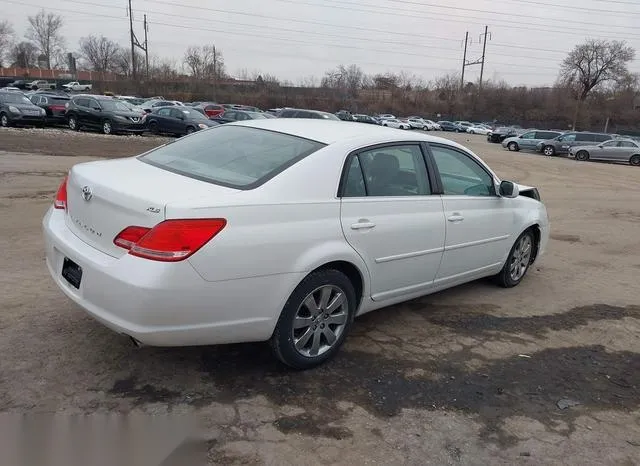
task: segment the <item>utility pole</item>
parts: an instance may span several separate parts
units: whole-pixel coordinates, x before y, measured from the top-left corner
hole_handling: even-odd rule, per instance
[[[481,61],[481,69],[479,85],[480,89],[482,89],[483,75],[485,60],[485,56],[487,39],[487,35],[489,34],[489,38],[490,40],[491,36],[488,32],[488,26],[485,26],[485,31],[483,35],[484,36],[483,41],[483,49]]]
[[[136,47],[144,51],[145,52],[146,74],[148,78],[149,69],[148,48],[148,26],[146,14],[144,16],[144,32],[145,36],[143,45],[140,43],[133,29],[133,23],[132,0],[128,0],[129,8],[128,10],[130,22],[131,57],[132,72],[132,76],[134,80],[136,79],[137,69],[135,50]]]
[[[466,58],[467,50],[468,36],[469,34],[467,30],[465,37],[464,48],[463,62],[462,66],[461,83],[461,89],[464,88],[464,79],[466,64]]]
[[[128,1],[129,7],[128,11],[130,22],[130,32],[131,52],[131,56],[132,76],[135,80],[136,75],[135,52],[135,35],[133,29],[132,1],[130,0]]]

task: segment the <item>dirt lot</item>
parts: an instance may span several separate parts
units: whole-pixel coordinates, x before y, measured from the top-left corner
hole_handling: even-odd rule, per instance
[[[0,330],[0,412],[77,414],[146,413],[190,416],[199,422],[194,446],[207,454],[211,464],[511,464],[640,465],[640,169],[507,152],[478,136],[450,135],[480,154],[502,177],[539,187],[550,214],[552,234],[548,252],[519,287],[505,291],[484,280],[360,317],[338,358],[321,368],[303,373],[288,372],[273,361],[265,344],[179,349],[137,348],[89,318],[53,286],[44,264],[40,223],[64,172],[72,165],[95,157],[134,155],[166,140],[142,137],[121,138],[63,132],[0,130]]]

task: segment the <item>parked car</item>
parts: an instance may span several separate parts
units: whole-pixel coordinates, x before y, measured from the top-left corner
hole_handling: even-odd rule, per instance
[[[581,161],[594,160],[629,163],[634,166],[640,166],[640,142],[630,139],[614,139],[596,145],[574,146],[569,149],[569,157],[575,157],[576,160]]]
[[[381,119],[379,120],[392,119],[396,119],[396,116],[395,116],[391,114],[379,114],[381,115],[377,115],[377,118]]]
[[[151,113],[154,108],[158,107],[175,106],[175,102],[162,99],[151,99],[144,102],[140,105],[147,113]]]
[[[4,127],[13,126],[44,126],[46,119],[46,111],[35,105],[25,96],[20,92],[0,92],[0,126]]]
[[[77,81],[74,81],[61,86],[65,89],[69,91],[78,92],[82,92],[82,91],[86,92],[92,90],[92,84],[84,83],[86,84],[81,84]]]
[[[378,125],[380,124],[378,120],[371,116],[363,114],[355,114],[354,116],[353,114],[354,121],[358,122],[363,123]]]
[[[347,121],[354,121],[354,119],[352,113],[346,110],[341,110],[335,113],[335,114],[340,120]]]
[[[149,131],[154,134],[172,134],[177,136],[181,136],[211,127],[218,126],[220,123],[210,119],[201,113],[189,107],[172,106],[155,108],[146,118]]]
[[[51,124],[66,124],[66,105],[70,100],[69,96],[59,93],[38,93],[31,94],[29,98],[32,103],[45,110],[46,114],[46,123]]]
[[[77,131],[83,128],[100,130],[105,134],[110,134],[123,132],[128,133],[141,133],[146,131],[145,116],[133,111],[124,103],[113,97],[96,95],[80,95],[72,96],[67,105],[66,117],[69,129]]]
[[[203,103],[199,103],[193,106],[193,108],[210,118],[214,118],[224,114],[225,108],[220,104],[205,102]]]
[[[472,134],[476,134],[487,135],[491,130],[491,129],[482,124],[477,124],[479,125],[474,125],[467,128],[466,132]]]
[[[274,355],[286,365],[302,370],[324,363],[337,354],[358,315],[491,275],[501,287],[516,287],[545,250],[549,236],[548,216],[537,189],[502,180],[476,155],[457,143],[419,133],[386,132],[370,126],[330,121],[268,119],[224,125],[160,146],[138,157],[81,163],[71,167],[43,221],[46,264],[55,283],[67,296],[103,324],[137,343],[158,346],[205,345],[269,340]]]
[[[55,90],[57,86],[55,82],[51,82],[44,80],[36,80],[29,83],[25,86],[29,89],[34,90],[40,89]]]
[[[501,145],[511,151],[518,151],[522,149],[537,150],[538,144],[546,140],[555,138],[561,135],[562,132],[546,130],[536,130],[532,131],[528,131],[518,136],[509,137],[503,140]]]
[[[276,117],[267,113],[263,112],[255,112],[239,110],[226,110],[223,114],[213,118],[213,120],[222,123],[227,123],[232,122],[259,119],[265,119],[276,118]]]
[[[382,120],[381,125],[385,127],[389,127],[399,129],[408,130],[412,128],[408,122],[404,122],[396,118],[392,119],[387,118]]]
[[[23,94],[26,95],[22,90],[16,87],[11,86],[8,86],[0,88],[0,92],[18,92]]]
[[[425,119],[424,121],[425,121],[428,130],[435,130],[439,131],[442,130],[441,126],[437,123],[432,121],[432,120]]]
[[[417,129],[424,130],[426,125],[424,121],[421,117],[417,117],[413,116],[407,118],[407,122],[410,126],[411,129]]]
[[[449,132],[459,132],[460,128],[456,125],[453,123],[449,121],[439,121],[437,124],[439,125],[442,131]]]
[[[487,133],[487,138],[488,142],[497,143],[501,143],[505,138],[517,136],[520,132],[515,127],[511,126],[501,126]]]
[[[536,146],[536,150],[543,153],[544,155],[551,156],[562,154],[568,154],[570,148],[574,146],[583,145],[590,145],[590,143],[600,143],[612,139],[612,135],[604,133],[582,132],[566,132],[554,138],[540,142]]]
[[[8,87],[12,87],[17,88],[21,90],[25,90],[28,88],[27,83],[25,80],[14,80],[13,82],[9,83]]]
[[[299,109],[287,108],[280,111],[277,115],[278,118],[293,118],[316,119],[321,119],[341,121],[336,115],[326,112],[313,110]]]
[[[471,123],[467,121],[455,121],[454,124],[458,126],[460,131],[458,132],[467,132],[467,129],[473,126],[472,123]]]

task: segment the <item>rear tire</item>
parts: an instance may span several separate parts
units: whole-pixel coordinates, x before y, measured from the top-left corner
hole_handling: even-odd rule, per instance
[[[629,163],[634,166],[640,166],[640,155],[635,155],[631,157]]]
[[[528,271],[534,251],[535,246],[535,239],[532,230],[527,230],[518,237],[511,249],[503,267],[499,274],[494,276],[494,280],[500,287],[509,288],[517,286],[522,280]]]
[[[543,148],[543,154],[547,156],[551,156],[555,155],[555,148],[552,146],[548,145],[544,147]]]
[[[113,129],[112,124],[109,120],[104,120],[102,124],[102,130],[103,134],[108,135],[112,134],[113,133]]]
[[[517,143],[515,142],[510,142],[507,147],[509,151],[519,151],[519,147]]]
[[[68,124],[69,128],[73,131],[78,131],[80,127],[77,118],[74,116],[70,116],[68,119]]]
[[[159,133],[159,131],[157,122],[151,122],[149,125],[149,131],[154,135],[160,134]]]
[[[310,369],[327,361],[335,355],[343,343],[352,325],[357,304],[354,288],[348,277],[341,272],[333,269],[313,271],[295,289],[285,304],[269,343],[274,354],[283,364],[298,370]]]
[[[581,161],[585,161],[589,160],[589,156],[588,152],[584,151],[578,151],[575,156],[576,160]]]

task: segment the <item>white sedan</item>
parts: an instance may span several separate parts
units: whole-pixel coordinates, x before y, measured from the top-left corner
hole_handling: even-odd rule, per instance
[[[387,127],[406,130],[411,129],[411,126],[408,122],[404,122],[398,119],[394,118],[392,119],[382,119],[381,121],[381,125]]]
[[[487,135],[491,130],[490,128],[483,125],[475,125],[477,126],[472,126],[468,128],[467,129],[467,133],[485,135]]]
[[[161,346],[205,345],[268,340],[277,358],[295,369],[309,368],[330,359],[343,343],[356,316],[490,275],[503,287],[513,287],[521,281],[532,263],[543,254],[549,235],[548,215],[536,189],[501,180],[482,160],[461,145],[442,138],[354,123],[292,119],[266,119],[222,125],[187,136],[136,157],[76,164],[68,173],[43,221],[47,269],[62,291],[97,320],[138,344]]]

